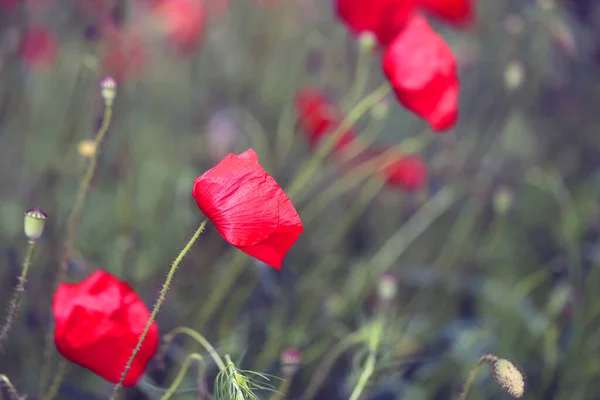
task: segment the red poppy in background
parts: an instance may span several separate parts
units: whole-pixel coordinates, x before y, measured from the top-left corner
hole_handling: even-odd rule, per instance
[[[16,9],[16,5],[18,4],[19,0],[0,0],[0,7],[11,11],[15,9]]]
[[[423,159],[417,155],[404,155],[406,156],[401,156],[395,161],[385,167],[381,173],[386,180],[386,183],[391,186],[397,186],[407,191],[417,190],[423,187],[427,181],[427,166]]]
[[[58,53],[58,45],[55,37],[51,30],[43,26],[34,26],[26,29],[22,34],[18,50],[21,57],[25,64],[32,69],[40,71],[49,68],[54,62]]]
[[[164,0],[157,5],[154,11],[159,20],[162,22],[167,36],[172,43],[180,49],[184,51],[192,51],[200,44],[202,40],[205,21],[205,11],[203,2],[200,0]]]
[[[53,313],[56,325],[54,338],[57,349],[67,359],[90,370],[110,382],[117,383],[148,321],[150,314],[144,303],[127,283],[104,271],[98,270],[80,283],[62,283],[54,294],[53,305]],[[159,334],[157,325],[154,321],[124,381],[124,386],[133,386],[143,374],[147,364],[156,351],[159,341]]]
[[[458,116],[458,99],[459,81],[457,73],[456,61],[452,51],[443,38],[433,31],[424,17],[420,16],[415,16],[403,31],[398,35],[385,52],[383,59],[383,70],[395,92],[397,98],[401,104],[427,121],[435,131],[442,131],[453,127],[456,123]]]
[[[147,55],[145,45],[140,35],[134,29],[126,30],[121,30],[108,24],[104,29],[104,34],[107,39],[107,46],[102,59],[103,74],[113,76],[118,82],[122,83],[142,73],[147,61]]]
[[[422,8],[431,15],[458,26],[463,26],[472,22],[475,16],[475,0],[419,0]]]
[[[301,128],[307,136],[309,144],[312,148],[316,148],[321,140],[325,138],[328,134],[333,134],[343,121],[343,117],[337,108],[326,99],[322,92],[314,88],[308,88],[299,91],[296,96],[295,101],[295,105],[298,116],[299,123]],[[336,152],[342,150],[356,139],[356,134],[353,128],[351,128],[342,135],[333,147]]]
[[[279,270],[284,257],[303,231],[302,223],[292,203],[279,185],[263,168],[259,163],[257,153],[250,149],[239,155],[230,153],[214,167],[195,180],[192,192],[199,208],[214,225],[225,240],[242,251]]]
[[[380,45],[385,46],[392,42],[396,35],[405,25],[413,13],[415,8],[416,0],[336,0],[336,8],[338,16],[356,36],[368,32],[375,35]]]

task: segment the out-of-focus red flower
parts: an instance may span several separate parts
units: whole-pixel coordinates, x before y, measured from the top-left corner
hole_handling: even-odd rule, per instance
[[[180,49],[184,51],[190,51],[195,49],[202,41],[205,22],[205,12],[203,0],[164,0],[157,5],[154,11],[156,15],[163,25],[167,36],[172,43]]]
[[[121,30],[111,25],[104,27],[104,34],[106,38],[106,49],[102,60],[103,74],[113,76],[118,82],[122,83],[133,77],[137,76],[143,72],[147,58],[145,46],[141,37],[136,30]]]
[[[0,0],[0,8],[3,8],[7,10],[11,11],[15,9],[17,4],[18,4],[19,0]]]
[[[98,270],[81,282],[73,284],[62,283],[54,294],[53,305],[53,313],[55,321],[55,333],[54,338],[57,349],[67,359],[90,370],[110,382],[117,383],[148,321],[150,314],[144,303],[127,283],[104,271]],[[143,373],[148,362],[156,352],[159,341],[158,327],[154,321],[124,381],[124,386],[133,386]]]
[[[322,92],[314,88],[306,88],[298,92],[295,99],[295,105],[298,116],[299,123],[301,128],[307,136],[310,146],[313,148],[317,147],[320,141],[329,135],[335,133],[335,131],[343,121],[343,117],[337,108],[326,99]],[[356,134],[353,128],[342,134],[335,144],[334,149],[336,152],[342,150],[356,139]]]
[[[405,155],[383,168],[383,170],[379,173],[386,179],[386,183],[391,186],[397,186],[407,191],[417,190],[423,187],[427,181],[427,166],[423,159],[417,155]]]
[[[279,270],[284,257],[303,231],[302,223],[292,203],[283,190],[258,162],[258,157],[254,150],[250,149],[239,155],[230,153],[214,167],[195,180],[192,192],[199,208],[216,227],[225,240],[242,251]]]
[[[58,53],[58,45],[55,37],[51,30],[43,26],[35,26],[27,28],[23,33],[19,45],[19,53],[22,59],[28,67],[38,71],[48,69],[54,62]]]
[[[336,0],[336,7],[338,16],[356,36],[364,33],[369,32],[375,35],[380,45],[385,46],[392,42],[396,35],[405,25],[415,10],[416,0]]]
[[[419,0],[422,8],[431,15],[458,26],[462,26],[467,25],[472,22],[475,16],[475,0]]]
[[[401,104],[427,121],[435,131],[442,131],[454,127],[458,117],[458,99],[459,83],[455,58],[452,51],[443,38],[433,31],[424,17],[420,16],[415,16],[403,31],[398,35],[385,52],[383,59],[383,70],[395,92],[397,98]]]

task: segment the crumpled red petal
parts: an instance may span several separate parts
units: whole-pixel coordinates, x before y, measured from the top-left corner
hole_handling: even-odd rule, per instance
[[[453,127],[458,117],[458,92],[459,82],[455,58],[451,50],[442,37],[432,30],[425,18],[421,16],[415,16],[406,28],[398,36],[384,54],[383,63],[384,73],[388,78],[400,103],[413,112],[428,121],[434,130],[441,131]]]
[[[267,238],[275,229],[279,220],[279,208],[276,196],[277,183],[268,177],[266,173],[252,157],[258,156],[253,152],[240,156],[229,154],[218,164],[197,179],[194,184],[193,194],[200,209],[215,225],[220,233],[227,241],[235,246],[252,246]]]

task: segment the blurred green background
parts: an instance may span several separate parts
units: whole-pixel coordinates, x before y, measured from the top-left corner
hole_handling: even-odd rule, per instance
[[[363,399],[456,399],[471,368],[483,354],[491,352],[516,363],[527,377],[525,399],[600,399],[600,287],[599,208],[600,5],[585,0],[543,1],[480,1],[477,24],[462,32],[432,21],[454,49],[461,75],[460,122],[454,131],[437,136],[389,96],[385,121],[368,114],[356,125],[378,130],[376,142],[397,145],[409,137],[431,138],[423,154],[430,169],[427,187],[412,194],[384,185],[371,173],[366,180],[343,173],[330,158],[293,200],[306,228],[279,271],[269,269],[226,244],[211,225],[181,265],[158,319],[162,335],[183,324],[199,331],[241,368],[281,376],[280,352],[295,346],[304,355],[286,398],[301,399],[317,374],[323,379],[316,399],[347,399],[364,365],[365,343],[350,346],[322,375],[331,348],[372,318],[374,294],[384,271],[397,275],[397,295],[390,306],[374,372]],[[335,18],[330,0],[283,0],[275,2],[207,0],[202,44],[184,53],[169,43],[147,4],[137,1],[41,0],[20,2],[15,10],[0,7],[0,304],[8,304],[27,244],[22,231],[23,211],[37,204],[50,216],[35,255],[24,302],[4,354],[0,355],[0,369],[28,399],[37,398],[52,287],[62,255],[65,225],[87,158],[81,154],[80,142],[93,138],[103,109],[97,84],[105,73],[118,74],[120,87],[111,128],[100,150],[99,162],[77,233],[68,281],[80,281],[96,268],[106,269],[131,283],[149,306],[154,302],[170,263],[203,218],[191,195],[192,181],[228,153],[254,148],[267,171],[285,188],[314,154],[296,125],[294,96],[302,87],[317,86],[338,104],[352,85],[358,50],[356,42]],[[199,350],[183,338],[169,349],[166,363],[151,362],[145,382],[125,391],[128,399],[159,399],[187,353]],[[45,68],[34,68],[24,59],[18,43],[28,26],[46,26],[56,37],[57,57]],[[113,386],[78,366],[70,365],[57,399],[105,399]],[[469,400],[508,398],[486,370],[477,376]],[[192,367],[175,399],[202,399],[194,373]],[[383,82],[377,53],[371,60],[370,89]],[[53,354],[51,371],[57,371],[59,355]],[[208,376],[214,378],[217,370],[209,365]]]

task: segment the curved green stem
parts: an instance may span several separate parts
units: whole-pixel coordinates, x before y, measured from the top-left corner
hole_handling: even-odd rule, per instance
[[[219,355],[214,348],[206,338],[196,331],[191,328],[187,327],[178,327],[165,336],[165,345],[169,345],[178,334],[184,334],[190,337],[199,343],[205,349],[206,349],[215,362],[221,372],[223,370],[226,368],[225,364]]]
[[[181,261],[191,248],[203,231],[208,220],[204,220],[184,248],[176,258],[172,264],[155,305],[147,322],[145,328],[140,337],[136,346],[123,371],[119,382],[114,388],[111,398],[112,400],[116,399],[118,393],[122,386],[126,376],[132,365],[134,359],[141,347],[143,342],[147,335],[149,330],[157,315],[161,306],[165,300],[166,294],[176,271]]]
[[[370,61],[368,56],[372,53],[364,46],[359,46],[359,51],[354,79],[352,86],[343,104],[343,108],[349,108],[358,100],[363,93],[368,82]]]
[[[331,151],[340,137],[349,129],[370,109],[389,93],[391,89],[388,83],[386,82],[365,97],[350,111],[346,117],[333,133],[319,146],[314,155],[303,167],[298,173],[293,180],[286,191],[289,197],[296,196],[319,168],[320,163]]]
[[[54,375],[53,379],[47,393],[43,398],[43,399],[47,400],[51,400],[55,397],[58,392],[61,383],[63,379],[66,374],[68,366],[66,359],[62,358],[59,363],[57,371]]]
[[[25,257],[22,265],[22,269],[17,286],[12,296],[7,314],[5,323],[0,332],[0,351],[1,351],[8,337],[8,334],[17,315],[19,310],[21,300],[25,291],[26,278],[30,267],[35,245],[35,241],[31,241],[28,245]]]
[[[359,399],[375,369],[377,352],[380,342],[383,329],[383,315],[381,315],[376,319],[374,320],[369,330],[368,343],[367,341],[369,354],[358,381],[349,399],[350,400],[357,400]]]
[[[291,385],[291,378],[287,378],[289,379],[283,379],[278,389],[273,395],[270,400],[279,400],[284,399],[288,392]]]
[[[73,206],[67,220],[67,224],[63,255],[59,266],[59,270],[53,287],[53,293],[66,278],[77,226],[84,208],[92,178],[96,169],[101,145],[108,131],[112,118],[113,110],[112,105],[107,104],[105,110],[101,126],[94,140],[94,146],[95,150],[89,161],[87,168],[80,182]],[[50,372],[50,364],[52,355],[53,343],[53,328],[52,323],[46,333],[42,369],[40,380],[39,394],[42,396],[46,386]]]
[[[204,359],[199,353],[194,353],[187,356],[183,363],[181,368],[170,387],[168,389],[166,393],[162,396],[160,400],[167,400],[176,392],[184,377],[188,370],[192,360],[198,361],[200,365],[199,368],[199,376],[203,377],[204,373],[205,366]]]
[[[365,339],[365,331],[362,329],[352,333],[341,339],[341,341],[334,347],[315,371],[304,393],[301,398],[305,400],[312,400],[327,377],[331,369],[340,356],[351,347],[359,343]]]
[[[17,391],[12,383],[8,377],[4,374],[0,374],[0,381],[2,381],[3,386],[5,386],[9,392],[13,400],[20,400],[20,397]]]
[[[466,400],[471,386],[475,378],[478,371],[483,363],[487,362],[491,363],[495,362],[497,358],[491,355],[483,355],[479,360],[473,369],[472,369],[460,395],[459,400]]]

